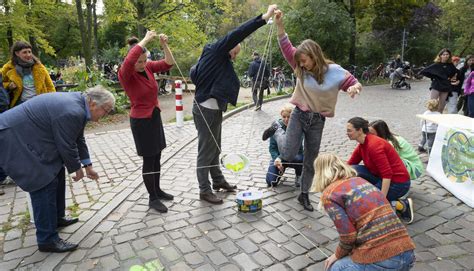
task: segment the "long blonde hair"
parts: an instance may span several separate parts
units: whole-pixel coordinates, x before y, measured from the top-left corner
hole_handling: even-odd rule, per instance
[[[298,46],[294,56],[294,59],[296,63],[295,73],[302,83],[303,81],[303,76],[304,72],[299,63],[301,54],[307,55],[315,64],[312,70],[308,71],[311,72],[319,84],[322,84],[324,81],[324,74],[328,68],[328,65],[334,63],[334,62],[326,58],[319,44],[314,41],[310,39],[306,39]]]
[[[314,162],[315,174],[314,173],[313,183],[311,188],[311,192],[322,192],[332,183],[338,180],[344,180],[356,176],[357,174],[355,170],[345,162],[340,159],[339,157],[334,154],[330,153],[320,154]]]

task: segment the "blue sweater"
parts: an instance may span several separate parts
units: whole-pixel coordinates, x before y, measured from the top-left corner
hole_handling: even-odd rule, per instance
[[[208,44],[205,46],[197,64],[191,68],[190,75],[193,82],[196,86],[196,91],[195,98],[198,103],[202,103],[210,98],[214,98],[217,100],[219,107],[222,111],[226,111],[228,102],[235,106],[237,102],[240,86],[239,80],[234,70],[232,62],[230,58],[229,51],[236,46],[248,36],[260,27],[267,23],[260,15],[242,24],[237,28],[229,32],[225,36],[214,43]]]

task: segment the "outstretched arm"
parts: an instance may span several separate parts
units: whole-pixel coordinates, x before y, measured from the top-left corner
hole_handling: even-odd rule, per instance
[[[282,11],[278,10],[276,11],[275,12],[275,22],[277,26],[277,31],[280,48],[283,55],[286,60],[294,70],[296,67],[296,63],[294,59],[294,55],[296,51],[296,49],[291,43],[291,42],[285,32],[284,26],[283,23],[283,15]]]
[[[258,16],[246,22],[235,29],[229,32],[227,35],[220,39],[215,43],[213,45],[219,52],[227,54],[228,52],[236,46],[248,36],[256,30],[262,26],[265,25],[268,20],[273,16],[274,12],[277,8],[277,5],[269,5],[266,13],[260,16]]]

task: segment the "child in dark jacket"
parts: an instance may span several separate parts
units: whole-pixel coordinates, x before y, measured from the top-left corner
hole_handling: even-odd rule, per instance
[[[295,180],[295,186],[298,187],[300,186],[300,180],[302,172],[303,162],[303,146],[302,143],[297,154],[294,160],[288,162],[282,161],[279,157],[280,153],[278,144],[273,135],[270,138],[269,150],[272,158],[270,162],[266,176],[267,187],[273,187],[277,186],[280,182],[284,173],[286,168],[294,168],[296,177]],[[281,118],[273,123],[272,126],[275,126],[276,130],[275,134],[281,134],[285,133],[293,107],[292,105],[287,105],[282,108],[280,112]]]

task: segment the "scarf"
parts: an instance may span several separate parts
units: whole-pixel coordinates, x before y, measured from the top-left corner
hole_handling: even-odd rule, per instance
[[[23,61],[22,59],[18,58],[16,60],[15,69],[18,74],[22,77],[23,77],[26,75],[27,75],[31,74],[32,70],[32,66],[36,63],[34,59],[32,59],[29,61]]]

